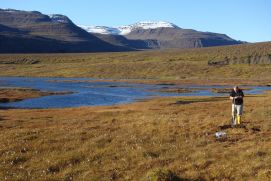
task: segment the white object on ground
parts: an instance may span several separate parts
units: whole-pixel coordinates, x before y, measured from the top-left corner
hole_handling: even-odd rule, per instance
[[[221,138],[226,136],[226,132],[220,131],[221,132],[216,132],[215,134],[216,138]]]

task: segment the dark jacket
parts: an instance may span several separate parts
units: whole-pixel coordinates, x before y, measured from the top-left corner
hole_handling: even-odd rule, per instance
[[[242,96],[240,98],[234,99],[232,101],[233,104],[238,105],[242,105],[243,104],[243,100],[244,94],[242,90],[240,89],[238,89],[236,93],[234,90],[235,89],[233,89],[230,94],[230,97]]]

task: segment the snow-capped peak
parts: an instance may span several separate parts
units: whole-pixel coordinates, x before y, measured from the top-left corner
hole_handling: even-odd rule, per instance
[[[120,30],[117,28],[102,26],[85,26],[84,25],[80,26],[80,27],[91,33],[106,34],[112,34],[116,35],[120,34]]]
[[[143,21],[130,25],[128,25],[128,26],[133,28],[135,29],[139,28],[146,29],[153,29],[167,27],[172,28],[176,28],[177,26],[171,23],[163,21]],[[126,26],[122,26],[125,27],[126,27]]]
[[[79,26],[81,27],[87,31],[91,33],[106,34],[122,35],[126,35],[133,31],[133,30],[140,29],[148,29],[167,28],[177,28],[179,27],[171,23],[163,21],[142,21],[137,23],[129,25],[117,27],[96,26]]]

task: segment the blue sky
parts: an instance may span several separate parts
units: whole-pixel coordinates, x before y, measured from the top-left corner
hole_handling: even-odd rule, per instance
[[[207,31],[227,34],[235,39],[252,42],[271,41],[271,0],[136,0],[132,1],[126,0],[41,0],[0,0],[0,8],[10,8],[24,10],[36,10],[46,14],[64,14],[70,17],[76,25],[96,25],[117,26],[130,24],[144,20],[161,20],[171,22],[183,28],[188,28],[203,31]]]

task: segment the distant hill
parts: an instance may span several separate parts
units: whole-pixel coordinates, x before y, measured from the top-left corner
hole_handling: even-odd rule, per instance
[[[119,40],[117,44],[125,46],[129,45],[134,48],[145,49],[151,49],[174,48],[195,48],[217,46],[230,45],[241,44],[244,42],[234,40],[226,35],[222,34],[207,32],[202,32],[194,30],[188,29],[183,29],[171,23],[161,21],[155,22],[147,21],[139,22],[131,25],[114,28],[103,26],[82,26],[85,30],[91,33],[99,34],[98,37],[110,43],[114,44],[116,43],[116,39]],[[122,40],[120,40],[120,35],[126,38],[125,44],[122,44]],[[129,41],[137,41],[136,47],[133,42],[130,45]]]
[[[104,26],[77,26],[66,16],[58,14],[46,15],[36,11],[24,11],[9,9],[0,9],[0,53],[61,53],[94,52],[130,51],[138,50],[151,49],[178,48],[196,48],[214,46],[242,44],[243,42],[237,41],[227,36],[228,35],[206,32],[200,32],[195,30],[183,29],[171,23],[161,21],[155,22],[141,22],[126,26],[122,26],[117,28],[113,28]]]
[[[87,32],[74,24],[68,17],[61,15],[44,15],[39,12],[35,11],[25,11],[0,9],[0,52],[5,53],[46,52],[87,52],[110,51],[124,51],[131,50],[130,48],[118,46],[111,45],[110,43],[106,42]]]

